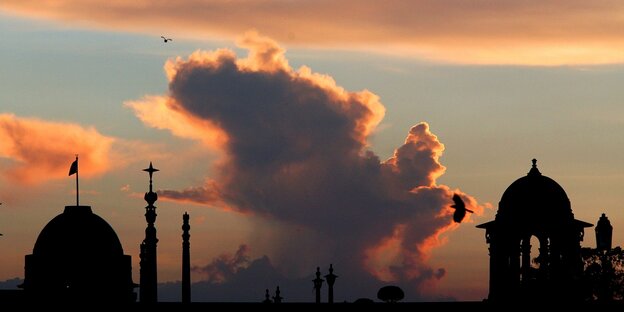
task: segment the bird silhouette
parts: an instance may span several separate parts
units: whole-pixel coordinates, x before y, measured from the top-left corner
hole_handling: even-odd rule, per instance
[[[167,41],[171,41],[174,39],[163,37],[165,36],[161,36],[161,39],[162,37],[165,43],[169,42]]]
[[[458,223],[460,223],[464,218],[467,212],[473,213],[473,211],[466,208],[464,203],[460,196],[456,194],[455,193],[453,197],[454,205],[449,206],[455,209],[455,211],[453,215],[453,220]]]

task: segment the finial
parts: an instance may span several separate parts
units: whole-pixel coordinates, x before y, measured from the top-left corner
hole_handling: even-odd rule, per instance
[[[333,273],[334,268],[333,270],[333,264],[330,264],[329,270],[330,274]]]
[[[159,169],[154,168],[151,161],[150,160],[150,164],[148,168],[142,170],[148,172],[149,174],[150,180],[151,182],[152,178],[153,173],[159,171]]]
[[[537,159],[533,158],[532,161],[532,167],[529,172],[528,175],[541,175],[541,172],[538,170],[537,165]]]
[[[153,173],[159,171],[158,169],[154,168],[151,161],[150,160],[150,164],[148,168],[142,170],[149,173],[149,192],[145,193],[144,199],[148,202],[149,206],[145,208],[149,207],[154,208],[153,205],[157,200],[157,193],[153,192],[153,183],[152,179]]]
[[[273,302],[276,303],[281,303],[284,298],[280,296],[281,292],[279,287],[278,285],[275,292],[275,296],[273,298]]]
[[[320,267],[317,267],[316,275],[318,279],[319,278],[320,278],[321,273],[320,272]]]

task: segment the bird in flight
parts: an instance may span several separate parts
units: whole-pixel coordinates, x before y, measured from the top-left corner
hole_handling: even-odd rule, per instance
[[[169,42],[167,41],[171,41],[174,39],[163,37],[165,36],[161,36],[161,39],[162,37],[165,43]]]
[[[460,223],[464,218],[467,212],[473,213],[473,211],[466,208],[464,203],[460,196],[456,194],[454,194],[453,199],[454,203],[455,204],[450,206],[455,209],[455,211],[453,215],[453,220],[458,223]]]

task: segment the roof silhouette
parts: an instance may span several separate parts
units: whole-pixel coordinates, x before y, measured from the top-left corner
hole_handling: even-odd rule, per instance
[[[65,257],[69,255],[75,255],[80,257],[87,256],[92,256],[123,255],[123,250],[120,241],[112,227],[103,219],[92,212],[91,207],[87,206],[66,206],[64,213],[60,214],[54,218],[43,228],[38,237],[33,250],[33,254],[58,257]]]
[[[554,180],[541,174],[537,167],[537,160],[533,159],[533,163],[532,167],[526,176],[520,178],[513,182],[504,192],[499,203],[497,218],[504,219],[516,220],[516,222],[563,222],[574,218],[571,208],[570,201],[564,189]]]

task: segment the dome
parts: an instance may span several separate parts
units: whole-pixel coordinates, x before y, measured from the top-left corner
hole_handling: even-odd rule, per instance
[[[509,186],[504,193],[499,204],[499,208],[496,219],[522,221],[532,223],[540,220],[548,223],[552,222],[573,220],[573,214],[571,208],[569,199],[565,191],[557,182],[550,178],[541,174],[537,167],[535,158],[533,161],[533,165],[528,174],[518,179]]]
[[[105,220],[93,213],[90,206],[66,206],[64,212],[54,218],[43,228],[36,241],[32,254],[25,257],[25,275],[22,287],[33,300],[80,301],[131,302],[135,300],[134,285],[132,281],[131,264],[131,257],[123,254],[122,245],[114,230]]]
[[[103,219],[92,212],[91,207],[87,206],[66,206],[64,212],[51,220],[43,229],[38,237],[33,250],[33,255],[64,257],[78,253],[83,256],[95,257],[123,255],[123,250],[119,239],[112,227]]]

